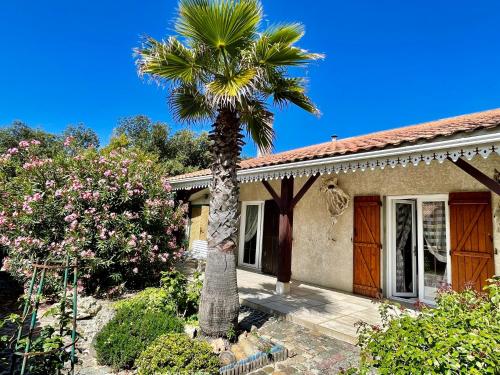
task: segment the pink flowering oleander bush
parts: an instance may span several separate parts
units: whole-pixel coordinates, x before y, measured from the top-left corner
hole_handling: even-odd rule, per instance
[[[142,154],[127,150],[116,150],[108,152],[91,149],[85,150],[73,148],[69,138],[65,143],[66,150],[49,159],[39,155],[40,143],[34,140],[20,142],[19,147],[10,149],[0,156],[0,244],[8,253],[3,262],[3,268],[22,281],[26,281],[32,273],[31,261],[64,260],[67,253],[78,258],[81,265],[79,289],[87,293],[109,292],[121,285],[134,288],[143,286],[159,280],[160,272],[169,268],[172,261],[181,256],[183,251],[180,230],[184,224],[186,207],[176,205],[170,186],[164,177],[160,165]],[[54,290],[61,282],[54,277],[50,281]]]

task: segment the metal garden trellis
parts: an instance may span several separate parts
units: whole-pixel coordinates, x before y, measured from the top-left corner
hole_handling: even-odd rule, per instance
[[[14,349],[14,353],[11,363],[11,373],[14,373],[17,362],[17,357],[21,357],[22,361],[20,375],[25,375],[27,370],[27,365],[30,357],[47,355],[66,350],[70,348],[71,353],[70,358],[71,363],[70,374],[74,374],[74,368],[76,360],[77,324],[77,292],[78,270],[78,261],[71,262],[68,254],[64,262],[55,262],[49,263],[48,259],[42,264],[35,262],[33,264],[33,273],[30,282],[23,309],[23,313],[21,323],[18,329]],[[31,351],[34,330],[36,325],[40,301],[43,294],[44,285],[46,280],[46,273],[49,271],[58,271],[63,270],[63,280],[62,287],[63,293],[61,302],[59,334],[62,336],[65,328],[67,313],[66,308],[68,283],[70,275],[70,269],[73,269],[72,286],[73,293],[72,298],[72,321],[71,342],[62,347],[46,351],[37,352]],[[23,335],[24,323],[31,312],[31,316],[28,333]],[[23,338],[26,338],[23,351],[20,343]],[[33,293],[37,283],[36,293],[32,299]]]

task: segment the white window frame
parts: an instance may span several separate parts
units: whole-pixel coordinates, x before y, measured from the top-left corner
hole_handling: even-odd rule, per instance
[[[418,259],[417,263],[418,271],[418,291],[417,298],[422,302],[433,305],[436,301],[424,299],[424,278],[423,241],[422,208],[422,202],[443,201],[445,206],[445,211],[447,246],[447,282],[451,284],[451,272],[450,239],[450,231],[449,208],[448,202],[449,198],[448,194],[432,194],[430,195],[414,195],[392,196],[387,196],[386,219],[387,251],[387,263],[388,267],[386,279],[388,288],[388,293],[387,297],[397,299],[401,299],[401,297],[394,296],[393,290],[393,286],[395,275],[395,268],[393,265],[395,257],[395,243],[394,239],[395,229],[394,213],[395,201],[402,200],[415,200],[417,209],[416,219],[417,235],[417,243]]]
[[[262,247],[263,225],[263,219],[264,207],[265,201],[242,201],[241,213],[240,228],[239,243],[238,260],[239,266],[250,268],[258,270],[261,270],[262,256]],[[244,250],[244,237],[246,221],[247,206],[254,205],[258,206],[258,217],[256,245],[256,256],[255,254],[256,261],[255,265],[249,264],[243,262]]]

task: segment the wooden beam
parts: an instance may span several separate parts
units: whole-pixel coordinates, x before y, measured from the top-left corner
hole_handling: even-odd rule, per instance
[[[464,160],[460,158],[455,161],[448,157],[451,162],[459,168],[484,185],[493,192],[500,196],[500,183],[491,178]]]
[[[296,205],[301,199],[305,194],[318,178],[321,175],[318,173],[315,175],[313,175],[309,177],[309,178],[299,191],[292,201],[292,207],[293,209]]]
[[[269,183],[265,180],[263,180],[262,183],[266,189],[280,208],[281,210],[281,199]]]
[[[293,198],[293,191],[294,181],[293,176],[289,178],[284,178],[281,182],[281,197],[278,240],[279,244],[278,250],[279,252],[277,277],[278,281],[286,283],[290,282],[291,278],[292,241],[293,225],[293,208],[292,204]]]

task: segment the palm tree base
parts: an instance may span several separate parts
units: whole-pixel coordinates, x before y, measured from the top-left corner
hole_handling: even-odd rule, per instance
[[[239,299],[237,287],[236,258],[234,253],[226,253],[212,249],[208,254],[206,273],[211,276],[205,279],[200,301],[199,314],[199,320],[200,328],[203,334],[210,337],[225,337],[234,333],[237,327],[239,310]]]

